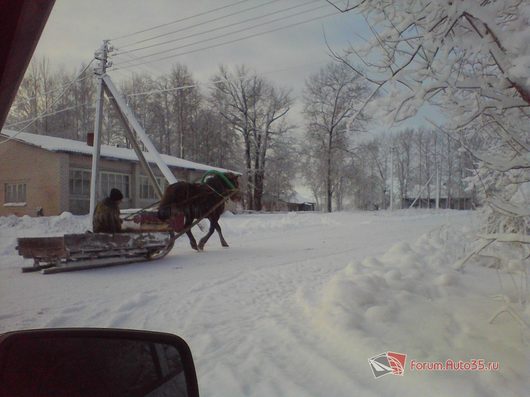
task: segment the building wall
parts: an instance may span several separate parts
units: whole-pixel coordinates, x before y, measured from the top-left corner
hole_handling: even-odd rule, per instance
[[[38,207],[43,208],[43,215],[48,216],[58,215],[65,211],[73,212],[70,201],[70,170],[77,169],[91,172],[92,162],[92,157],[87,155],[68,153],[53,152],[12,140],[0,146],[0,216],[15,214],[19,216],[26,215],[36,216]],[[153,199],[141,200],[139,196],[139,186],[140,176],[145,175],[139,162],[106,159],[102,157],[99,166],[100,171],[120,173],[129,175],[129,199],[122,202],[121,208],[142,208],[157,201],[159,198]],[[26,183],[26,205],[5,205],[5,183]],[[172,167],[171,170],[178,180],[193,182],[199,181],[205,171],[192,170]],[[151,165],[156,176],[163,177],[157,166]]]
[[[140,199],[139,194],[139,190],[140,176],[147,176],[139,162],[131,162],[127,161],[106,159],[102,157],[100,161],[99,168],[100,172],[114,172],[126,174],[130,176],[130,196],[128,200],[124,200],[121,205],[122,209],[133,208],[142,208],[147,206],[159,199]],[[91,171],[92,161],[91,156],[70,154],[69,168],[81,169]],[[194,181],[200,179],[204,172],[172,167],[171,170],[178,180],[189,181]],[[150,165],[156,177],[164,177],[156,165]],[[68,191],[67,197],[70,195]]]
[[[70,203],[69,202],[69,160],[70,156],[66,153],[60,153],[60,204],[60,213],[64,212],[69,210]]]
[[[65,162],[63,156],[32,146],[14,141],[10,141],[0,145],[0,216],[15,214],[19,216],[26,215],[36,216],[37,208],[42,207],[44,215],[55,215],[60,214],[62,209],[61,192],[61,162]],[[26,198],[25,205],[20,204],[14,205],[6,205],[5,198],[5,184],[22,183],[26,184]]]
[[[123,200],[121,208],[130,208],[135,206],[135,193],[137,189],[136,185],[135,170],[135,163],[125,161],[105,159],[104,157],[100,158],[99,169],[100,172],[112,172],[125,174],[129,175],[129,198]],[[79,169],[91,172],[92,164],[92,156],[70,153],[69,156],[69,169]],[[70,192],[68,191],[67,197],[70,198]],[[97,197],[98,201],[104,197]]]

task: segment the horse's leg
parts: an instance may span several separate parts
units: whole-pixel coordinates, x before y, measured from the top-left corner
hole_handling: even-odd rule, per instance
[[[210,222],[210,227],[208,233],[203,237],[201,239],[198,246],[199,250],[203,250],[206,243],[211,236],[215,230],[215,225],[216,225],[219,218],[218,216],[213,216],[209,218],[208,218]]]
[[[228,243],[226,241],[223,236],[221,229],[221,228],[218,222],[216,222],[215,229],[217,232],[220,238],[221,244],[224,247],[229,247]]]
[[[191,231],[191,229],[190,229],[186,231],[186,233],[189,239],[192,249],[193,249],[198,251],[197,243]],[[185,221],[184,228],[186,229],[190,227],[192,225],[193,221],[193,217],[185,215]]]

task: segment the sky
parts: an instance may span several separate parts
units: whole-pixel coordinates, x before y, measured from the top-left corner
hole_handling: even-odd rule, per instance
[[[301,127],[303,123],[302,108],[302,95],[306,79],[333,60],[328,46],[339,53],[351,45],[357,45],[370,38],[370,31],[363,17],[352,11],[341,13],[333,4],[343,9],[354,2],[343,0],[307,0],[57,0],[36,50],[35,56],[46,56],[53,66],[74,70],[91,61],[103,40],[108,39],[114,48],[111,58],[114,66],[108,72],[118,82],[136,73],[147,73],[155,77],[168,72],[173,64],[181,63],[187,66],[195,80],[206,90],[208,82],[223,64],[231,69],[243,64],[270,80],[274,84],[291,89],[296,100],[289,117],[291,122]],[[373,126],[374,131],[384,131],[422,123],[418,118],[398,126]]]
[[[334,49],[340,51],[355,39],[356,26],[362,26],[358,31],[366,31],[364,20],[353,12],[342,14],[325,0],[195,0],[191,1],[173,0],[91,0],[57,0],[36,51],[39,56],[45,55],[54,64],[74,68],[90,61],[103,39],[111,39],[111,43],[115,48],[113,59],[115,67],[110,73],[117,81],[134,72],[143,72],[158,75],[169,70],[171,64],[178,62],[185,64],[198,82],[207,82],[222,64],[230,67],[245,64],[277,84],[293,88],[297,93],[303,86],[306,78],[330,61],[330,55],[325,43],[324,35]],[[138,34],[130,34],[147,29],[151,30]],[[279,30],[264,34],[260,33],[275,29]],[[167,25],[155,29],[150,29],[158,25]],[[336,4],[341,5],[344,1],[338,0]],[[131,63],[143,64],[135,67]],[[138,48],[152,46],[143,50]]]

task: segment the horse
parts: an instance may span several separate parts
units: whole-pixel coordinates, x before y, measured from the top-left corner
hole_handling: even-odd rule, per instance
[[[202,251],[206,243],[215,230],[218,232],[221,244],[224,248],[229,246],[222,234],[221,228],[218,221],[225,208],[225,201],[229,198],[235,201],[240,200],[238,175],[229,172],[223,173],[215,171],[208,171],[202,179],[203,183],[190,183],[181,181],[167,186],[158,207],[158,218],[164,221],[170,218],[172,214],[183,213],[185,221],[184,226],[192,248],[198,251]],[[198,245],[191,231],[191,226],[195,219],[199,219],[207,216],[210,222],[209,232],[200,240]]]

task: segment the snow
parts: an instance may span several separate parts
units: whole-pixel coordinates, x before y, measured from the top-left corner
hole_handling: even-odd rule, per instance
[[[8,207],[23,207],[27,205],[27,203],[25,202],[7,202],[3,204],[3,206]]]
[[[472,240],[480,221],[473,212],[453,211],[412,210],[408,211],[322,214],[308,213],[224,215],[221,220],[224,234],[231,247],[223,250],[214,235],[202,253],[192,252],[186,237],[181,238],[167,257],[158,261],[101,269],[45,276],[38,273],[21,274],[20,267],[32,263],[16,255],[16,236],[49,236],[82,232],[88,228],[90,219],[65,213],[57,217],[0,217],[0,332],[18,329],[79,326],[148,329],[175,333],[188,341],[194,355],[201,396],[395,396],[422,395],[451,396],[524,396],[530,388],[528,373],[530,355],[528,331],[507,314],[501,314],[490,323],[491,316],[506,303],[493,300],[493,295],[501,293],[509,297],[514,292],[506,281],[501,292],[496,270],[471,262],[458,271],[453,265],[469,252],[466,243]],[[483,359],[488,362],[499,362],[500,370],[495,372],[435,372],[411,370],[408,362]],[[404,376],[390,376],[374,379],[368,363],[369,358],[388,351],[408,354]],[[528,308],[522,314],[528,319],[530,312]]]
[[[89,155],[93,155],[93,146],[88,146],[86,142],[55,137],[15,131],[3,129],[0,133],[11,139],[33,145],[49,151],[58,152],[65,152]],[[162,154],[161,156],[164,162],[169,166],[179,167],[187,169],[198,170],[202,171],[215,170],[222,172],[236,172],[225,169],[211,166]],[[130,149],[107,145],[102,144],[100,154],[103,157],[138,162],[138,157],[134,151]],[[155,163],[154,156],[147,152],[142,152],[148,162]]]

